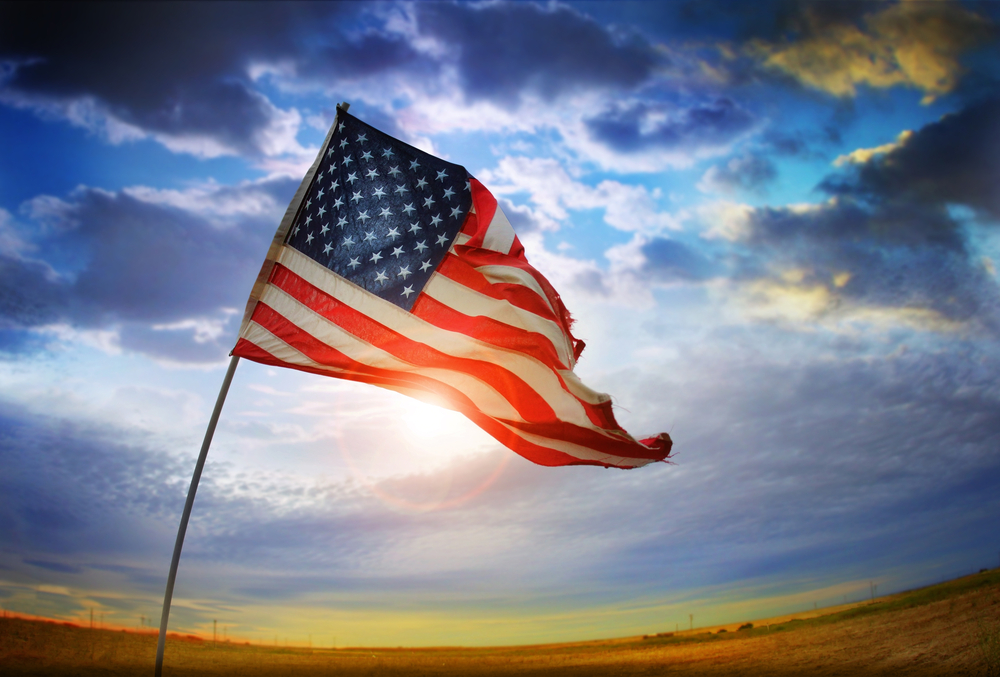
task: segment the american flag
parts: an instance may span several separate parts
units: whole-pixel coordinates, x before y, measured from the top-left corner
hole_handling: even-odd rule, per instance
[[[538,464],[550,466],[579,464],[632,468],[668,458],[672,444],[666,433],[637,442],[616,423],[609,396],[587,388],[572,371],[584,345],[570,334],[570,316],[553,287],[528,262],[518,238],[493,196],[461,166],[444,161],[376,130],[338,107],[337,117],[312,168],[307,173],[276,234],[250,298],[233,354],[257,362],[373,384],[459,411],[507,447]]]

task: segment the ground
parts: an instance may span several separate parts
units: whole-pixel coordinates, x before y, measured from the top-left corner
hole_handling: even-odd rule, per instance
[[[1000,570],[994,570],[918,590],[881,598],[874,603],[810,612],[797,618],[755,620],[753,630],[736,630],[739,625],[689,631],[665,636],[635,637],[583,643],[522,647],[415,649],[354,648],[333,650],[294,649],[221,643],[171,636],[166,647],[163,677],[237,675],[252,677],[333,675],[464,676],[528,674],[533,676],[752,675],[759,677],[802,675],[830,676],[969,676],[1000,677]],[[0,674],[9,675],[152,676],[156,635],[106,630],[94,630],[48,621],[0,618]]]

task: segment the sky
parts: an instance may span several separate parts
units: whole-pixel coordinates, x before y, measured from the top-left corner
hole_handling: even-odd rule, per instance
[[[675,460],[632,470],[539,467],[507,450],[462,417],[378,388],[241,361],[198,490],[174,594],[170,630],[211,635],[213,621],[232,638],[317,646],[498,645],[630,636],[790,613],[902,590],[997,566],[1000,553],[1000,285],[1000,4],[983,2],[675,2],[487,2],[0,4],[0,603],[7,611],[132,628],[158,620],[173,544],[188,484],[250,290],[275,230],[343,100],[363,122],[468,169],[500,200],[532,262],[560,292],[587,347],[575,370],[588,386],[613,395],[617,420],[635,436],[670,432]]]

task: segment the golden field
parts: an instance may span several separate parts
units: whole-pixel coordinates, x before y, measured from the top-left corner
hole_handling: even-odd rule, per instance
[[[723,675],[786,676],[931,675],[1000,677],[1000,570],[992,570],[929,587],[876,599],[875,603],[830,609],[789,618],[756,620],[752,629],[736,630],[740,624],[686,632],[557,645],[475,648],[389,649],[357,648],[315,650],[221,643],[171,635],[165,648],[164,677],[240,675],[249,677],[343,675],[481,676],[492,675]],[[87,629],[59,622],[0,618],[0,675],[152,676],[156,641],[155,634]]]

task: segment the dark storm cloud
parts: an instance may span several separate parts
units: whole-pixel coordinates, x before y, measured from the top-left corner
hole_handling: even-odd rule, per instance
[[[5,3],[0,10],[0,60],[18,64],[6,87],[19,95],[61,101],[93,98],[118,119],[155,134],[206,136],[239,153],[257,155],[263,152],[261,134],[273,123],[276,111],[249,80],[248,69],[252,64],[296,63],[306,76],[364,77],[386,69],[407,67],[415,62],[415,55],[405,43],[371,34],[352,41],[338,37],[337,21],[349,22],[362,8],[355,4],[303,3]]]
[[[244,70],[253,57],[265,59],[288,53],[293,47],[289,30],[295,12],[285,11],[275,5],[139,3],[38,3],[4,3],[0,23],[0,58],[20,63],[7,86],[15,92],[58,100],[94,97],[115,117],[151,132],[207,135],[240,152],[257,153],[254,136],[269,125],[273,111],[265,99],[251,90]]]
[[[705,280],[712,276],[715,266],[707,259],[689,247],[675,240],[663,238],[654,238],[640,248],[646,260],[639,273],[660,282],[689,281]]]
[[[807,269],[802,285],[825,285],[841,298],[858,304],[879,307],[930,309],[950,320],[973,323],[992,331],[1000,330],[1000,296],[995,282],[981,263],[971,261],[957,226],[943,209],[907,209],[904,204],[872,210],[846,200],[805,212],[784,208],[754,210],[749,221],[751,235],[748,242],[765,261],[791,269]],[[752,278],[768,274],[754,256],[736,275]],[[834,283],[838,275],[850,275],[840,287]]]
[[[610,107],[600,114],[586,121],[587,128],[594,137],[619,151],[630,152],[660,148],[668,150],[695,149],[701,146],[720,146],[730,142],[751,128],[755,120],[751,114],[727,98],[720,98],[714,102],[675,110],[645,103],[635,103]]]
[[[809,3],[798,0],[768,0],[763,2],[747,3],[740,0],[687,0],[678,6],[678,19],[691,26],[694,31],[704,30],[708,36],[727,35],[738,41],[755,38],[772,40],[791,34],[801,34],[815,27],[857,22],[871,7],[870,3],[851,0],[828,0],[818,3]]]
[[[989,99],[971,105],[920,129],[897,148],[860,166],[856,173],[847,177],[830,177],[820,185],[822,189],[832,194],[853,196],[879,202],[896,202],[920,205],[964,204],[994,221],[1000,219],[1000,126],[1000,99]]]
[[[571,8],[523,3],[470,4],[416,3],[413,7],[420,34],[441,43],[448,55],[439,58],[419,51],[405,38],[384,28],[383,21],[359,3],[96,3],[6,3],[0,10],[0,68],[6,63],[7,99],[41,107],[48,102],[94,101],[100,111],[146,132],[177,138],[207,138],[228,151],[253,156],[267,152],[266,132],[277,124],[279,112],[250,79],[251,66],[277,67],[284,77],[329,88],[339,81],[365,80],[383,74],[419,77],[433,90],[445,65],[458,68],[459,84],[467,97],[514,105],[527,92],[548,99],[586,88],[629,89],[647,80],[665,58],[640,36],[609,30]]]
[[[192,210],[144,201],[126,194],[80,188],[68,201],[35,200],[29,211],[46,225],[37,230],[35,259],[6,255],[0,259],[0,319],[10,329],[26,329],[63,322],[82,329],[121,328],[121,347],[159,357],[192,362],[219,360],[232,346],[239,313],[221,314],[225,308],[240,310],[261,263],[278,216],[270,212],[238,218],[227,225],[216,224]],[[286,202],[295,186],[291,180],[277,179],[250,186],[221,188],[212,195],[217,203],[272,199],[277,206]],[[224,322],[219,336],[199,335],[191,320]],[[9,336],[14,347],[20,339],[14,332]],[[169,326],[187,319],[188,325]]]
[[[555,5],[542,6],[531,3],[493,3],[478,5],[454,3],[415,3],[415,9],[421,32],[438,38],[457,51],[456,63],[464,92],[471,100],[486,99],[505,104],[515,104],[523,93],[529,92],[550,100],[560,95],[585,88],[631,88],[647,79],[661,59],[644,39],[636,35],[621,35],[610,32],[592,20],[567,7]]]
[[[1000,329],[1000,291],[991,272],[971,247],[952,208],[965,205],[979,215],[988,228],[1000,217],[996,186],[1000,184],[1000,161],[995,149],[1000,147],[1000,101],[982,101],[911,133],[896,149],[826,178],[818,188],[836,197],[809,210],[793,208],[759,208],[750,213],[746,238],[752,254],[741,261],[739,275],[749,278],[768,276],[767,266],[776,262],[786,269],[805,269],[804,285],[824,285],[840,299],[868,306],[932,310],[947,319],[970,324],[994,332]],[[841,274],[841,284],[832,283]]]
[[[371,32],[354,39],[336,39],[336,43],[322,48],[304,58],[300,71],[304,75],[310,77],[334,77],[348,79],[361,79],[388,71],[399,70],[432,74],[437,71],[437,66],[419,53],[405,39],[395,36],[386,36]]]

